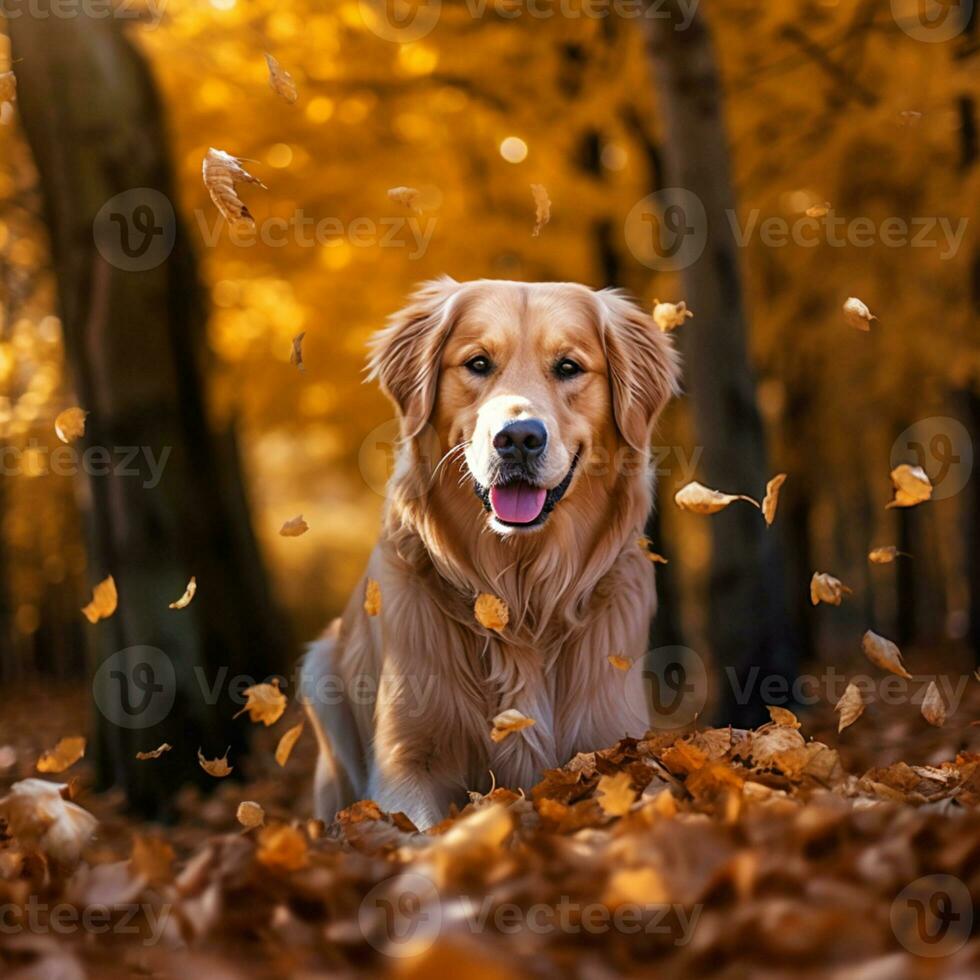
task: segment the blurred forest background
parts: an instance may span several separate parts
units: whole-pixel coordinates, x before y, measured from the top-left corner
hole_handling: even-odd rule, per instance
[[[968,474],[973,439],[932,420],[954,418],[971,434],[980,424],[980,239],[980,25],[970,4],[952,5],[962,28],[943,42],[917,35],[917,4],[824,0],[765,4],[704,0],[689,30],[625,17],[531,16],[522,5],[445,3],[432,30],[409,42],[385,37],[378,4],[349,0],[159,0],[134,17],[9,17],[0,45],[0,70],[18,75],[18,97],[0,115],[0,438],[9,453],[0,482],[0,669],[5,686],[34,677],[75,681],[110,651],[141,642],[180,652],[186,663],[228,664],[261,675],[284,668],[345,601],[375,540],[393,433],[390,407],[362,377],[366,341],[419,281],[440,274],[624,286],[644,304],[685,299],[696,315],[680,331],[688,394],[668,409],[658,433],[661,503],[652,536],[671,563],[659,571],[662,608],[654,642],[678,642],[731,663],[724,639],[755,664],[774,643],[826,663],[857,651],[859,633],[870,626],[911,648],[977,650],[980,625],[980,481]],[[953,249],[934,227],[926,245],[768,245],[757,232],[742,246],[722,215],[731,201],[740,229],[773,217],[792,222],[826,203],[847,220],[942,218],[966,231]],[[626,217],[647,195],[677,184],[695,190],[710,210],[708,250],[692,272],[650,268],[627,244]],[[158,189],[175,207],[173,252],[148,272],[100,265],[91,227],[109,198],[136,186]],[[237,155],[269,187],[241,189],[260,229],[272,217],[334,221],[328,242],[277,232],[284,244],[233,242],[200,178],[209,146]],[[55,415],[75,403],[91,412],[85,445],[173,447],[161,482],[52,473]],[[734,510],[707,520],[677,511],[671,496],[690,479],[759,498],[766,478],[788,472],[777,527],[762,544]],[[890,469],[898,462],[923,462],[938,488],[933,503],[910,511],[887,510]],[[809,604],[812,571],[828,570],[855,589],[857,597],[829,615]],[[93,629],[78,611],[109,571],[120,586],[120,615]],[[298,100],[288,105],[268,86],[267,51],[296,79]],[[878,317],[868,334],[846,325],[840,305],[857,295]],[[531,184],[544,184],[553,203],[551,221],[536,238]],[[194,573],[200,593],[178,625],[167,607]],[[891,543],[916,558],[878,567],[867,563],[868,548]],[[387,197],[399,185],[420,189],[420,214]],[[279,537],[281,523],[301,513],[311,528],[301,539]],[[305,331],[303,372],[290,362],[293,336]],[[132,751],[103,746],[120,775]],[[940,493],[947,469],[957,491]],[[791,652],[772,660],[791,672]]]

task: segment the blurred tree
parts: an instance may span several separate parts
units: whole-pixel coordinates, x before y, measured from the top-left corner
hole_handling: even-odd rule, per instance
[[[211,432],[201,382],[205,312],[191,248],[169,202],[174,198],[162,113],[149,69],[124,36],[121,19],[76,11],[69,17],[57,15],[46,0],[37,0],[30,14],[9,19],[23,124],[40,174],[71,378],[78,401],[89,413],[83,445],[108,453],[107,473],[89,466],[87,519],[92,582],[112,573],[118,586],[119,608],[114,616],[91,627],[96,663],[123,649],[144,645],[161,649],[173,665],[176,678],[173,707],[160,723],[148,729],[118,727],[96,713],[96,760],[101,784],[121,784],[134,808],[165,816],[176,788],[187,776],[186,756],[198,746],[219,756],[229,742],[242,749],[243,730],[229,731],[227,688],[219,688],[218,711],[205,692],[217,680],[243,674],[258,677],[284,664],[285,638],[274,610],[251,530],[232,436]],[[119,468],[125,447],[150,447],[163,472],[158,484]],[[136,751],[153,748],[163,740],[185,748],[150,765],[135,760]],[[140,233],[174,243],[145,268]],[[169,610],[192,574],[199,580],[199,594],[185,611]],[[95,695],[98,705],[118,701],[124,693],[108,675]],[[101,212],[117,233],[116,245],[93,224]]]

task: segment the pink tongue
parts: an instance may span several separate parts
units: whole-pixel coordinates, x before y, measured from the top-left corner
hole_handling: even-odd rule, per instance
[[[521,524],[531,523],[540,515],[546,499],[546,490],[533,487],[521,481],[503,486],[494,486],[490,488],[490,501],[494,514],[500,519],[508,523]]]

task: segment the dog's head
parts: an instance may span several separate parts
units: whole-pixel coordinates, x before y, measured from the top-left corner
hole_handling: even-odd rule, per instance
[[[438,436],[442,451],[463,456],[473,488],[488,513],[490,526],[500,534],[534,531],[545,525],[554,509],[579,490],[588,461],[600,450],[608,468],[618,466],[614,450],[622,446],[647,459],[652,425],[676,387],[677,365],[670,343],[645,313],[615,290],[594,291],[578,284],[532,284],[485,280],[462,284],[446,278],[424,284],[374,341],[370,369],[399,411],[404,439],[413,440],[429,424]]]

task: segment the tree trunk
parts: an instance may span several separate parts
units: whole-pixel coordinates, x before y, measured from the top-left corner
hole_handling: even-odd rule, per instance
[[[135,809],[165,817],[177,786],[202,775],[194,759],[199,746],[212,756],[244,747],[246,724],[232,722],[227,679],[240,674],[262,677],[283,665],[286,643],[269,595],[247,518],[235,459],[208,426],[202,382],[205,312],[192,251],[171,202],[175,200],[160,106],[148,66],[124,36],[121,19],[79,13],[69,18],[53,16],[46,0],[36,0],[37,15],[9,19],[21,117],[40,175],[63,324],[64,341],[76,398],[89,415],[81,448],[101,453],[86,466],[87,526],[92,584],[112,573],[118,587],[119,607],[114,616],[86,628],[97,670],[94,684],[97,769],[100,785],[122,785]],[[134,760],[135,753],[170,741],[175,750],[151,764]],[[170,610],[193,574],[200,589],[187,609]],[[163,475],[156,483],[145,449],[129,459],[127,447],[149,447]],[[208,687],[221,677],[226,683],[214,699]]]
[[[686,380],[704,461],[699,479],[716,489],[759,496],[769,476],[764,433],[755,398],[754,381],[747,348],[747,332],[735,238],[730,221],[735,211],[721,89],[710,33],[700,8],[686,29],[673,29],[685,21],[675,2],[660,11],[671,15],[645,19],[648,52],[664,124],[663,159],[666,184],[694,194],[704,207],[706,243],[702,254],[680,271],[686,299],[697,316],[681,333]],[[735,505],[711,519],[713,536],[708,626],[713,655],[728,679],[722,684],[721,721],[750,725],[764,714],[757,687],[746,693],[745,683],[758,667],[757,677],[793,677],[796,656],[786,614],[778,530],[767,527],[754,507]],[[698,219],[685,215],[685,226]]]

